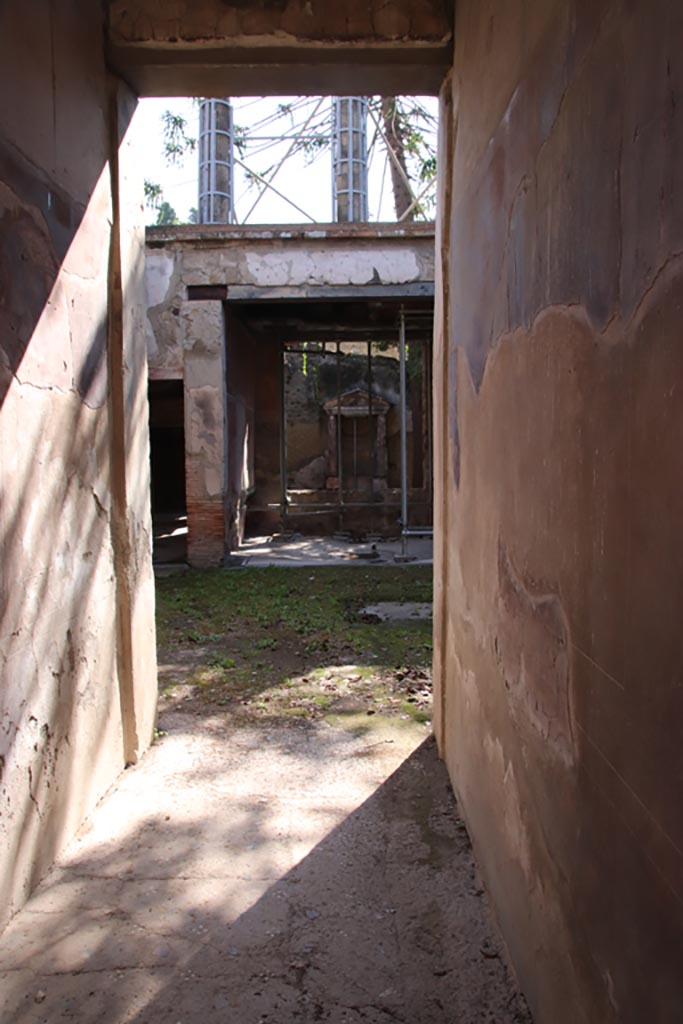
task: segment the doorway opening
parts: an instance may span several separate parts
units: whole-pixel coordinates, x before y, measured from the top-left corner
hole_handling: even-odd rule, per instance
[[[409,538],[430,538],[432,526],[432,475],[431,376],[432,296],[395,295],[372,299],[352,298],[226,303],[228,409],[236,421],[230,433],[235,492],[244,476],[245,459],[253,460],[248,487],[243,493],[238,542],[240,552],[262,548],[268,538],[282,546],[298,536],[373,543],[400,540],[401,554],[405,556]],[[253,421],[250,445],[244,433],[249,420],[230,393],[230,381],[239,380],[245,394],[244,367],[256,352],[256,364],[248,383]]]
[[[183,380],[150,380],[148,388],[150,439],[151,499],[153,530],[153,548],[155,562],[184,563],[187,556],[187,514],[185,484],[185,440]]]
[[[431,344],[434,284],[434,234],[430,219],[435,207],[437,110],[433,96],[295,97],[147,101],[163,129],[152,174],[159,175],[161,154],[171,155],[177,174],[146,184],[152,226],[146,231],[150,371],[184,379],[187,431],[185,468],[189,563],[197,567],[224,564],[240,552],[246,539],[296,536],[399,541],[405,558],[409,541],[432,536]],[[198,160],[196,177],[188,167],[190,153]]]

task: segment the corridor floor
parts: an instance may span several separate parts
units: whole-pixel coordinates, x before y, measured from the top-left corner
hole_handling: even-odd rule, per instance
[[[126,771],[45,881],[0,939],[0,1019],[4,1024],[70,1021],[148,1024],[307,1024],[311,1022],[383,1024],[525,1024],[531,1020],[508,972],[473,859],[470,842],[426,721],[401,714],[354,712],[346,723],[342,717],[244,717],[193,697],[181,685],[163,698],[160,725],[163,735],[139,765]]]

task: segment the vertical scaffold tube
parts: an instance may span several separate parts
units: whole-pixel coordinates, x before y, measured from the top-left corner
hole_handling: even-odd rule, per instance
[[[337,432],[336,430],[337,452],[338,497],[339,511],[339,527],[340,533],[343,529],[343,467],[342,462],[343,456],[342,435],[341,392],[341,350],[340,341],[336,342],[336,367],[337,389]]]
[[[399,347],[400,369],[400,454],[401,476],[401,517],[402,539],[402,554],[406,558],[407,550],[408,508],[407,450],[407,414],[406,373],[406,350],[405,317],[404,310],[401,309],[399,319]]]
[[[234,141],[232,104],[226,99],[204,99],[200,107],[199,156],[199,185],[198,208],[199,222],[203,224],[226,224],[234,222]]]
[[[280,504],[281,520],[284,527],[287,517],[287,457],[286,434],[286,385],[285,362],[285,347],[280,343],[280,358],[279,362],[280,384],[280,401],[279,405],[280,423],[279,439],[280,459]]]
[[[338,222],[364,222],[368,220],[368,165],[367,142],[367,99],[363,97],[347,96],[334,98],[332,102],[332,179],[334,220]]]

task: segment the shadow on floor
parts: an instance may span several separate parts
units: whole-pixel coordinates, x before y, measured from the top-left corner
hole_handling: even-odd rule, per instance
[[[177,718],[165,743],[179,777],[158,789],[167,769],[152,758],[142,790],[127,772],[122,785],[97,813],[107,819],[84,838],[10,926],[0,945],[1,1019],[8,1022],[90,1022],[272,1024],[363,1021],[367,1024],[524,1023],[531,1019],[506,970],[472,856],[469,840],[432,738],[423,742],[372,792],[374,749],[393,740],[351,736],[320,728],[283,731],[276,736],[236,734],[228,745],[218,731],[207,742],[225,750],[226,763],[214,772],[210,750],[196,749],[191,722]],[[357,775],[370,795],[349,812],[349,789]],[[180,802],[177,785],[191,788],[189,801]],[[296,751],[308,745],[308,761]],[[140,802],[130,800],[137,785]]]
[[[185,513],[167,513],[153,515],[153,558],[155,565],[180,565],[187,562],[187,538],[188,534],[187,517]]]

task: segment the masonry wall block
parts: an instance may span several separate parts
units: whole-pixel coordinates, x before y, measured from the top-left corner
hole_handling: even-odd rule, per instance
[[[0,928],[19,907],[88,812],[126,764],[138,756],[152,735],[155,700],[155,663],[146,470],[146,419],[139,395],[147,355],[138,338],[142,307],[141,246],[133,231],[141,204],[128,208],[113,200],[119,177],[131,174],[125,143],[117,151],[132,110],[131,98],[105,73],[101,13],[92,5],[71,0],[59,4],[4,4],[0,16],[0,87],[7,100],[0,115],[0,658]],[[128,308],[116,317],[112,296],[126,284]],[[114,437],[125,432],[127,438],[118,450],[119,468],[114,465]],[[134,613],[138,624],[134,637],[129,626]]]
[[[182,320],[187,329],[184,339],[184,365],[183,369],[186,461],[186,499],[188,526],[188,559],[191,565],[201,568],[216,566],[222,563],[226,550],[226,493],[227,489],[225,331],[222,303],[214,301],[186,302],[182,312]]]
[[[453,76],[443,94],[441,215],[438,243],[444,285],[439,296],[435,356],[438,451],[436,608],[437,731],[516,970],[539,1023],[676,1021],[683,1005],[680,958],[683,941],[683,820],[681,806],[683,695],[679,620],[683,601],[683,478],[680,473],[683,415],[678,389],[682,378],[683,194],[674,181],[683,143],[683,11],[676,3],[499,3],[459,0]]]

